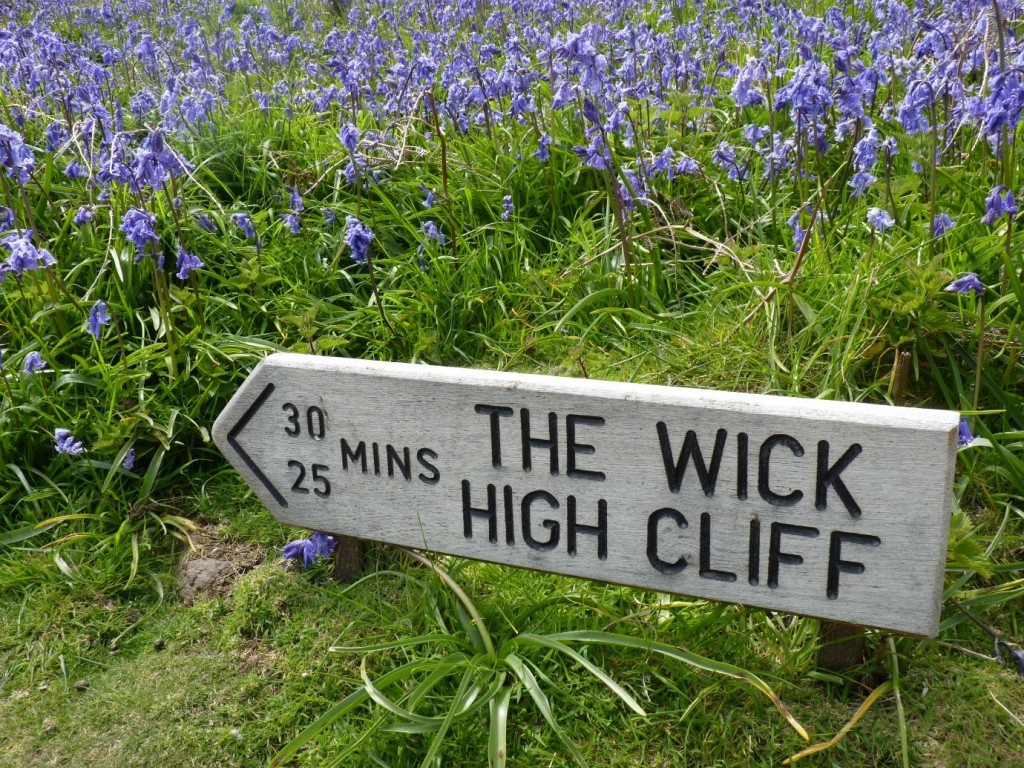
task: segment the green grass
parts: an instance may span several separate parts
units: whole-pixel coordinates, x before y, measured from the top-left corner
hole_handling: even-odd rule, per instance
[[[276,552],[289,535],[250,497],[242,500],[238,481],[227,477],[207,483],[206,494],[195,499],[205,523],[217,524],[225,540],[272,547],[265,562],[238,578],[232,594],[182,605],[169,587],[161,601],[150,592],[110,595],[40,577],[31,592],[0,596],[0,765],[265,765],[282,746],[337,702],[360,687],[360,663],[374,679],[413,658],[438,659],[450,651],[436,642],[369,653],[330,651],[332,646],[371,645],[441,633],[457,639],[463,632],[453,596],[430,572],[385,547],[371,550],[366,578],[350,587],[331,582],[327,563],[303,573],[283,568]],[[662,642],[761,674],[809,731],[812,743],[827,740],[842,727],[892,664],[883,634],[868,634],[875,656],[844,683],[824,681],[814,666],[817,621],[471,562],[446,561],[475,604],[496,642],[523,633],[603,629]],[[634,650],[591,645],[582,652],[633,695],[648,714],[641,718],[578,664],[554,652],[525,647],[521,652],[537,670],[558,722],[589,766],[775,765],[807,746],[765,698],[737,681],[695,670],[674,660]],[[964,654],[959,647],[987,655],[991,642],[968,622],[945,631],[941,643],[896,640],[911,765],[1010,766],[1020,759],[1024,727],[1012,717],[1024,715],[1024,687],[1012,669]],[[419,766],[430,737],[385,730],[395,722],[365,703],[326,729],[295,757],[295,765],[322,766],[356,744],[343,765]],[[807,765],[900,765],[901,733],[895,699],[884,696],[834,749],[806,760]],[[508,730],[509,765],[573,765],[573,761],[528,696],[520,689],[511,702]],[[480,765],[488,749],[485,711],[455,724],[438,755],[442,765]],[[441,685],[419,711],[443,713],[453,691]],[[987,619],[1006,627],[1019,620],[1017,609],[1005,606]],[[154,573],[171,585],[173,557],[162,556]]]
[[[292,60],[248,76],[227,73],[217,122],[166,137],[197,168],[170,192],[112,186],[108,200],[62,171],[77,149],[48,154],[40,120],[25,123],[25,138],[36,150],[36,176],[23,188],[0,178],[15,220],[58,256],[57,267],[5,280],[0,296],[0,727],[0,765],[262,765],[366,681],[420,660],[429,671],[453,671],[428,690],[415,675],[387,692],[401,703],[421,690],[419,714],[440,718],[460,696],[457,671],[492,682],[507,673],[509,764],[571,766],[573,748],[589,766],[777,765],[806,746],[768,699],[749,685],[644,651],[580,642],[572,646],[622,686],[619,694],[563,652],[520,637],[608,629],[676,647],[759,674],[818,742],[837,734],[894,667],[888,636],[871,632],[872,660],[839,680],[814,671],[817,621],[472,563],[444,562],[468,594],[497,648],[514,649],[538,678],[565,739],[541,712],[525,681],[500,666],[451,590],[394,550],[373,549],[367,579],[349,588],[330,582],[326,564],[301,574],[281,568],[277,552],[296,533],[277,523],[244,489],[209,441],[209,427],[259,359],[276,350],[959,410],[991,445],[960,452],[945,591],[1012,642],[1024,640],[1024,372],[1018,222],[981,224],[986,189],[1017,172],[1021,152],[1004,165],[968,125],[934,167],[930,135],[906,135],[890,117],[872,116],[900,144],[891,169],[862,199],[850,196],[849,138],[820,153],[805,147],[811,172],[766,181],[741,135],[746,122],[791,132],[788,113],[678,93],[656,123],[639,121],[636,145],[612,138],[613,162],[625,168],[670,146],[698,160],[703,173],[651,182],[651,203],[619,222],[607,174],[582,166],[571,147],[587,142],[585,118],[552,108],[550,88],[537,84],[537,123],[505,121],[492,132],[436,131],[427,106],[388,125],[346,103],[317,114],[306,104],[260,112],[250,91],[294,82],[302,65]],[[1024,761],[1024,686],[1012,670],[966,652],[989,654],[992,640],[946,602],[938,642],[896,639],[898,680],[834,749],[808,758],[805,765],[1015,766]],[[431,736],[365,702],[330,723],[295,756],[294,764],[415,766],[433,760]],[[173,590],[175,565],[197,523],[213,526],[225,542],[264,548],[269,559],[240,577],[232,594],[184,606]],[[161,252],[172,261],[179,243],[200,255],[206,266],[185,283],[155,269],[153,253],[140,262],[118,227],[126,210],[143,204],[157,216]],[[489,709],[452,721],[436,756],[441,765],[483,765],[488,755]],[[362,162],[385,175],[380,183],[348,184],[338,126],[351,118],[359,125]],[[343,244],[345,215],[358,216],[373,229],[373,278]],[[729,181],[711,153],[725,139],[756,164],[746,181]],[[144,85],[165,87],[126,58],[108,97],[124,100]],[[987,303],[942,288],[968,269],[985,277]],[[306,199],[301,234],[291,235],[281,221],[293,185]],[[101,297],[115,320],[95,341],[85,330],[88,306]],[[89,449],[81,458],[54,454],[56,428],[71,428]],[[941,240],[928,237],[932,205],[940,203],[958,224]],[[368,646],[440,634],[447,640],[364,652],[330,651],[331,646]],[[864,223],[867,208],[889,209],[898,223],[882,235]],[[813,233],[799,262],[787,220],[794,215]],[[898,78],[882,86],[876,104],[901,102],[906,86]],[[50,369],[38,375],[20,373],[29,351],[41,352]],[[554,138],[547,164],[531,157],[541,128]],[[260,244],[241,235],[230,214],[251,214]],[[78,206],[89,204],[100,214],[87,226],[69,224]],[[447,233],[447,245],[424,239],[428,219]],[[69,15],[54,22],[72,39],[85,37]],[[301,10],[335,25],[325,4]],[[739,42],[724,53],[742,63],[749,51]],[[653,27],[686,22],[690,6]],[[514,198],[514,215],[501,220],[503,196]],[[423,185],[437,193],[438,204],[424,208]],[[121,467],[129,448],[138,453],[134,470]],[[198,213],[212,217],[214,233],[196,224]],[[290,23],[281,3],[272,10],[279,23]],[[324,206],[340,218],[332,227],[322,219]],[[129,130],[150,131],[126,112]],[[5,100],[0,121],[14,125]]]

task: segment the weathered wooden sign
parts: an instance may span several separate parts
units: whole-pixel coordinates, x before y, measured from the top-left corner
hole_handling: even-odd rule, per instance
[[[275,516],[285,524],[515,566],[809,615],[926,636],[937,633],[951,502],[958,415],[951,412],[276,353],[262,361],[219,417],[213,431],[215,442]]]

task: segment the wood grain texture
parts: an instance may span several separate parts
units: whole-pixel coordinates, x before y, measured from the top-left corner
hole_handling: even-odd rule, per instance
[[[278,520],[297,526],[510,565],[808,615],[925,636],[937,633],[950,511],[958,415],[950,412],[310,356],[281,353],[266,358],[238,391],[213,428],[215,442]]]

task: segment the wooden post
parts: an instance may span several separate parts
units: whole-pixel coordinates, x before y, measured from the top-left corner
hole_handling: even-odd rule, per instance
[[[336,581],[343,582],[352,581],[363,572],[365,555],[365,542],[358,538],[340,535],[335,535],[337,542],[334,552],[334,572],[333,576]]]
[[[820,646],[817,657],[817,668],[830,672],[845,672],[863,663],[865,650],[865,636],[863,627],[837,621],[822,620],[820,628],[819,637]]]

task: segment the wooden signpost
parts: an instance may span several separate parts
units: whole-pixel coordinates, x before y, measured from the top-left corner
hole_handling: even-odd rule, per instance
[[[795,613],[922,636],[937,634],[950,514],[958,415],[950,412],[323,357],[281,353],[262,360],[217,420],[213,440],[277,519],[290,525],[497,563]]]

